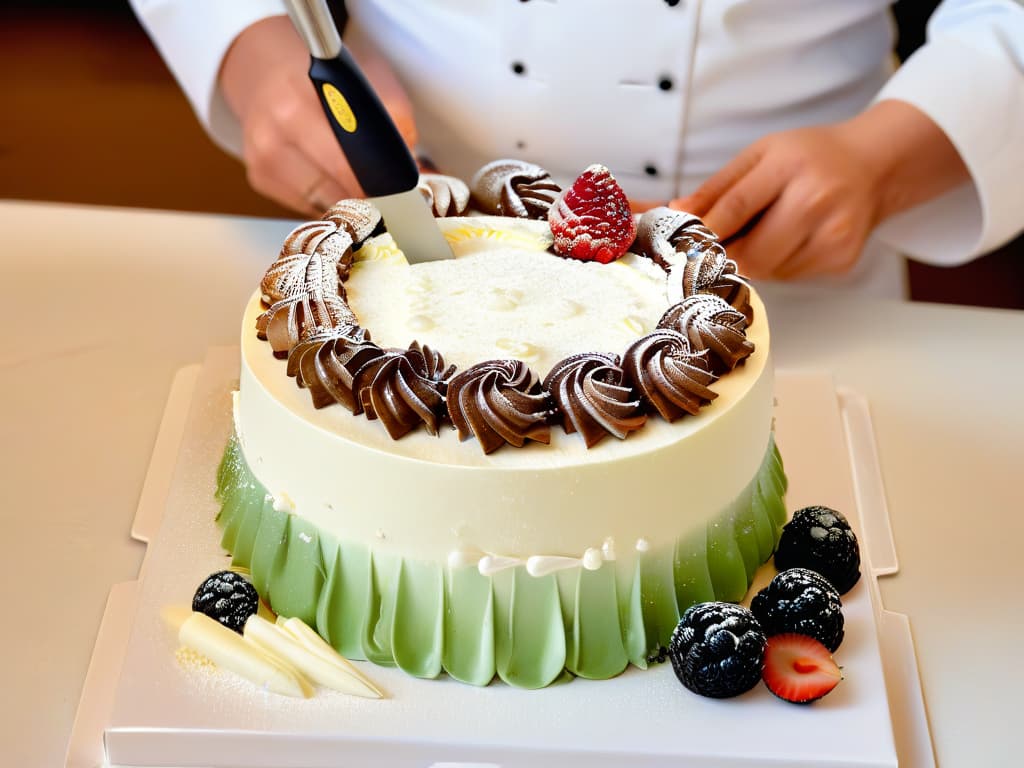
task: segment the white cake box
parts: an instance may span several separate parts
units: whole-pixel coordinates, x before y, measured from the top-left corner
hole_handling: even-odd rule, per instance
[[[836,655],[846,678],[830,695],[808,707],[777,700],[763,685],[733,700],[711,700],[694,695],[681,686],[667,663],[605,681],[574,680],[536,691],[518,690],[498,682],[481,689],[447,679],[421,680],[364,662],[359,667],[389,694],[385,700],[366,700],[320,689],[312,699],[298,700],[264,692],[229,673],[178,661],[176,635],[159,616],[163,607],[186,604],[204,576],[227,565],[215,522],[214,473],[230,430],[230,392],[237,377],[237,349],[214,349],[203,366],[183,370],[175,380],[132,534],[150,544],[138,581],[114,587],[86,681],[68,753],[67,765],[335,768],[342,766],[479,768],[653,766],[885,766],[934,764],[907,619],[882,609],[875,578],[897,568],[865,403],[850,392],[837,395],[828,376],[779,373],[777,384],[776,436],[791,482],[786,508],[822,503],[845,511],[861,540],[864,578],[843,597],[847,636]],[[758,574],[755,590],[773,575],[768,565]]]

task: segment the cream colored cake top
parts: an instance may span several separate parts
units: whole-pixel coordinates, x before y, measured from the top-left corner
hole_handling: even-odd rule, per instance
[[[583,351],[620,353],[640,336],[654,329],[667,306],[665,273],[649,260],[631,255],[609,265],[555,257],[547,251],[551,233],[545,222],[484,218],[438,220],[455,247],[456,259],[408,265],[388,234],[371,239],[358,251],[346,287],[348,302],[363,327],[371,329],[373,341],[382,346],[405,348],[414,340],[443,352],[446,362],[463,369],[484,360],[510,358],[524,362],[542,379],[558,361]]]

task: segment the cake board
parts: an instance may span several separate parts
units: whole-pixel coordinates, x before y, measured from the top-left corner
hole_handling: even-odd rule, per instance
[[[150,543],[138,582],[115,586],[98,638],[68,753],[68,766],[228,766],[448,766],[506,768],[525,766],[813,766],[934,766],[908,621],[882,608],[876,577],[898,569],[865,401],[852,392],[836,392],[829,376],[779,372],[777,384],[776,434],[791,481],[786,508],[823,503],[846,511],[862,541],[864,578],[843,598],[848,636],[836,655],[847,677],[831,695],[807,708],[776,700],[762,685],[732,701],[699,698],[680,686],[667,663],[645,671],[633,669],[610,681],[575,680],[538,691],[521,691],[499,683],[479,689],[449,680],[416,680],[394,669],[360,665],[390,696],[384,701],[363,700],[321,690],[310,700],[294,700],[262,692],[228,674],[180,665],[175,659],[176,638],[159,617],[163,606],[187,604],[196,585],[209,573],[227,565],[214,521],[213,477],[230,428],[230,393],[237,379],[238,349],[212,349],[202,368],[184,369],[176,379],[132,534]],[[751,593],[772,577],[768,565],[760,570]]]

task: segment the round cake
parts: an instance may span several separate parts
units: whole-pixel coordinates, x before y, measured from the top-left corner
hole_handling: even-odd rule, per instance
[[[516,687],[542,688],[565,674],[606,679],[660,654],[685,608],[699,600],[741,600],[755,571],[773,553],[784,518],[785,479],[772,436],[772,375],[769,331],[762,304],[700,221],[664,208],[644,215],[615,260],[583,259],[557,242],[564,221],[555,216],[567,193],[544,186],[540,169],[504,161],[500,184],[485,175],[473,181],[475,208],[516,214],[502,196],[533,202],[519,215],[456,216],[436,219],[454,251],[452,260],[409,264],[367,202],[347,201],[293,233],[246,309],[242,325],[240,385],[235,398],[234,431],[218,476],[223,542],[276,613],[303,618],[344,656],[397,666],[418,677],[448,676],[482,686],[497,676]],[[440,214],[463,213],[468,196],[454,180],[432,178],[424,190]],[[544,219],[537,214],[538,188],[547,196]]]

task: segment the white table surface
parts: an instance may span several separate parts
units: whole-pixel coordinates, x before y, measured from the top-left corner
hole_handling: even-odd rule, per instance
[[[0,579],[5,616],[0,652],[8,670],[0,720],[0,765],[60,766],[110,585],[136,577],[144,549],[128,535],[173,374],[181,366],[202,360],[208,346],[236,344],[242,307],[294,222],[64,205],[0,202],[0,263],[5,296],[0,351],[0,419],[2,423]],[[1020,766],[1018,703],[1024,684],[1020,647],[1024,629],[1018,554],[1024,545],[1020,484],[1024,475],[1024,312],[875,301],[779,286],[761,286],[770,314],[776,366],[833,373],[838,383],[862,392],[870,404],[901,572],[880,584],[885,607],[910,616],[937,759],[941,766]]]

